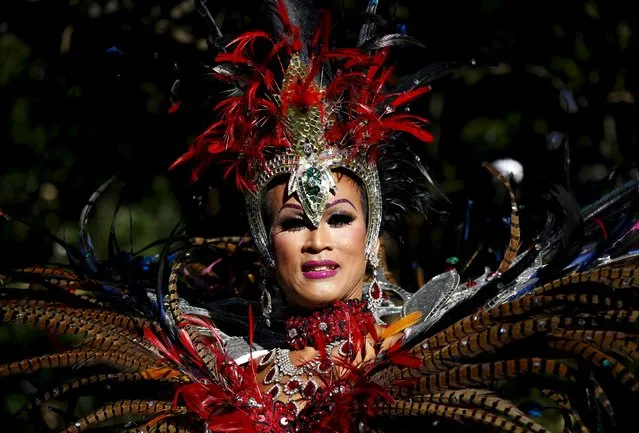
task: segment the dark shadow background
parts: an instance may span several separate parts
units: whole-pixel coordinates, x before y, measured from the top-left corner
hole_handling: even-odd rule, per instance
[[[167,168],[210,119],[203,108],[211,85],[201,78],[201,65],[211,60],[206,48],[207,30],[191,2],[81,1],[37,1],[13,0],[0,3],[0,207],[10,215],[22,217],[72,242],[77,238],[77,221],[84,203],[98,186],[117,172],[126,183],[124,190],[115,185],[95,207],[90,225],[98,251],[103,251],[118,193],[122,191],[125,203],[116,220],[119,234],[136,249],[167,233],[182,216],[194,234],[225,235],[246,233],[241,199],[222,183],[220,174],[213,171],[201,185],[189,186],[184,172],[167,173]],[[440,83],[416,108],[431,117],[436,141],[417,150],[453,203],[446,225],[433,218],[429,226],[420,218],[410,218],[402,249],[391,245],[388,258],[410,288],[415,283],[408,269],[418,265],[429,275],[441,272],[450,256],[466,249],[459,241],[470,198],[498,218],[484,226],[486,212],[470,230],[493,230],[499,243],[508,232],[500,217],[508,215],[480,162],[508,157],[523,163],[525,176],[517,194],[532,196],[545,181],[566,182],[582,204],[602,193],[601,181],[616,168],[637,161],[636,91],[637,9],[632,2],[578,0],[522,2],[499,0],[467,1],[414,1],[380,2],[379,13],[390,19],[388,26],[418,37],[428,48],[404,53],[402,74],[431,61],[476,57],[478,66],[464,68]],[[65,260],[62,252],[36,231],[15,223],[2,223],[0,259],[6,265]],[[229,35],[251,27],[256,17],[257,1],[209,1],[222,30]],[[335,20],[338,41],[352,44],[366,1],[337,1]],[[566,157],[563,149],[553,151],[548,140],[554,132],[569,142],[570,171],[562,171]],[[169,114],[171,87],[180,78],[179,97],[185,100],[179,111]]]

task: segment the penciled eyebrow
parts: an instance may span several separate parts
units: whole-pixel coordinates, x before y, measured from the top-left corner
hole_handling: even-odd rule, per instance
[[[350,204],[356,211],[356,209],[352,202],[346,198],[342,198],[334,201],[327,204],[326,209],[328,209],[338,204],[342,203],[346,203]],[[279,212],[286,208],[289,208],[297,210],[302,210],[302,207],[299,205],[291,203],[285,203],[281,208]]]

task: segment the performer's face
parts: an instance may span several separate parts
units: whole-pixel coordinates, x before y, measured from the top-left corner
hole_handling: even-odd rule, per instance
[[[327,305],[339,300],[357,298],[361,297],[366,265],[364,252],[367,226],[362,194],[356,182],[348,175],[333,173],[337,186],[335,195],[330,196],[327,207],[319,226],[315,228],[305,215],[297,198],[286,194],[286,183],[278,184],[267,192],[267,214],[270,221],[270,237],[275,259],[275,276],[278,284],[284,292],[290,305],[309,308]]]

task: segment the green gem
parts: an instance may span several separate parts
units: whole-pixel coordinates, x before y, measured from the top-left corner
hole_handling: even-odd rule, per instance
[[[302,182],[304,186],[305,193],[311,198],[316,198],[320,195],[321,175],[321,171],[314,167],[309,167],[302,175]]]
[[[448,258],[447,257],[446,262],[447,264],[454,265],[458,263],[459,263],[459,259],[457,257],[453,256]]]

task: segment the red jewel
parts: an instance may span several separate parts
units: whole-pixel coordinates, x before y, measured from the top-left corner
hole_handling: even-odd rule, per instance
[[[264,379],[264,382],[269,383],[273,381],[276,371],[275,367],[274,369],[273,367],[266,375]]]
[[[304,388],[303,393],[303,394],[305,398],[309,398],[313,396],[317,390],[317,388],[314,382],[313,381],[309,381]]]
[[[343,354],[348,355],[352,354],[354,350],[354,345],[348,341],[341,345],[341,352],[342,350]]]
[[[269,394],[273,399],[277,398],[280,392],[278,385],[274,385],[268,392]]]
[[[290,380],[286,385],[288,391],[292,392],[298,390],[300,384],[298,380]]]
[[[373,299],[379,299],[381,296],[381,292],[379,286],[376,284],[374,284],[371,289],[371,295]]]
[[[260,372],[264,370],[270,363],[273,357],[274,357],[275,351],[270,351],[259,361],[257,371]]]
[[[285,410],[294,417],[297,412],[297,406],[292,402],[290,402],[285,405],[284,410]]]
[[[319,368],[320,372],[325,373],[331,371],[332,367],[332,363],[330,360],[326,359],[324,359],[320,364],[318,368]]]

